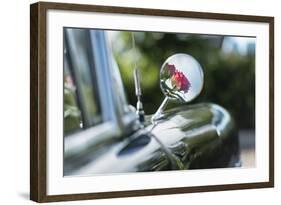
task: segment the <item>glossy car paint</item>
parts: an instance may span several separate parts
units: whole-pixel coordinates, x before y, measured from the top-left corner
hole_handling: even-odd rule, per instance
[[[166,112],[164,118],[159,120],[156,124],[151,124],[149,116],[147,119],[147,126],[138,130],[138,131],[119,140],[110,140],[100,145],[93,146],[85,155],[77,159],[78,161],[88,159],[85,165],[76,170],[74,169],[64,174],[69,175],[88,175],[95,174],[134,172],[145,171],[176,170],[193,169],[222,168],[239,166],[239,159],[238,138],[234,123],[228,112],[218,105],[210,104],[197,104],[184,106]]]

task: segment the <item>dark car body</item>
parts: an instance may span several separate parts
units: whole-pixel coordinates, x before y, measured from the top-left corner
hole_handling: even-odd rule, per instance
[[[79,34],[88,40],[84,47],[87,58],[89,70],[96,73],[92,81],[98,93],[100,116],[101,120],[97,123],[83,123],[83,127],[71,133],[65,133],[64,140],[64,176],[136,172],[196,169],[219,168],[233,167],[240,166],[238,136],[233,119],[225,109],[218,105],[207,103],[184,105],[165,111],[163,117],[152,124],[150,116],[145,116],[144,124],[140,123],[134,109],[126,102],[123,87],[118,68],[113,58],[106,39],[104,31],[67,28],[64,32],[65,36],[65,64],[71,72],[76,84],[79,85],[76,69],[79,64],[76,51],[79,44]],[[77,106],[84,107],[83,95],[79,94],[79,86],[77,86]],[[81,113],[87,115],[86,108],[80,108]],[[85,116],[80,119],[87,121]]]

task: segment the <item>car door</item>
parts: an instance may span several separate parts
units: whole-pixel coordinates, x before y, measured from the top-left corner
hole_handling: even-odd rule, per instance
[[[126,101],[126,100],[118,68],[112,56],[103,31],[86,29],[66,28],[64,30],[64,176],[115,173],[126,172],[147,171],[166,170],[171,169],[171,160],[165,148],[153,136],[148,130],[140,128],[135,111]]]

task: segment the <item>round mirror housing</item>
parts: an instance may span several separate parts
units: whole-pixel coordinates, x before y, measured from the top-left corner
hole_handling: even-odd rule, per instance
[[[169,100],[174,100],[184,103],[189,102],[196,98],[201,92],[203,87],[204,81],[204,76],[202,68],[196,59],[191,56],[191,55],[179,53],[180,54],[175,54],[169,57],[163,64],[160,71],[160,86],[162,90],[166,97],[160,106],[155,114],[151,117],[152,123],[159,119],[163,116],[162,112],[167,104]]]
[[[160,86],[164,94],[171,100],[177,100],[181,102],[189,102],[196,98],[201,92],[203,87],[204,81],[204,76],[203,71],[200,65],[196,59],[189,55],[180,53],[181,54],[176,54],[169,57],[163,64],[160,71]]]

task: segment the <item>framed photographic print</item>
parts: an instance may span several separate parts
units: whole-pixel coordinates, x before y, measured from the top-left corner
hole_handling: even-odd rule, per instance
[[[31,128],[30,145],[30,198],[35,201],[42,202],[183,193],[270,187],[274,186],[274,42],[274,17],[163,10],[40,2],[31,5],[30,32],[30,60],[31,64],[30,111]]]

